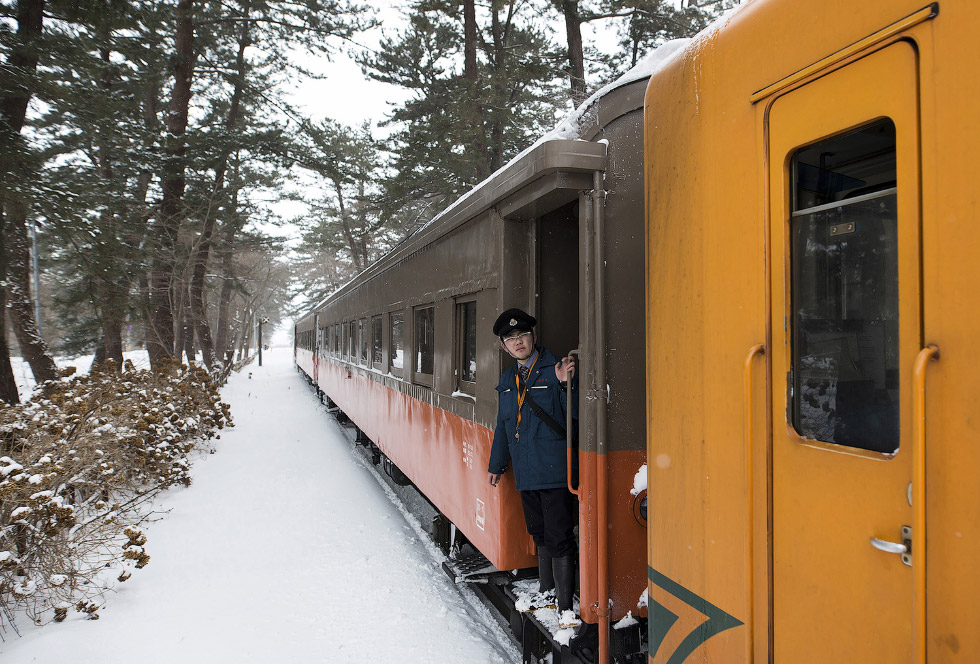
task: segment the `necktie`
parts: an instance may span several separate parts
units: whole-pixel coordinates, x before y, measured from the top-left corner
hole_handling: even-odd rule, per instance
[[[526,382],[529,376],[530,368],[524,365],[519,365],[519,368],[521,375],[523,381]]]

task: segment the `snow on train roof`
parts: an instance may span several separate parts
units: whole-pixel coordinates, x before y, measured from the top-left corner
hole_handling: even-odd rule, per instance
[[[597,102],[618,88],[649,78],[666,66],[691,43],[692,39],[676,39],[667,42],[648,54],[633,67],[613,82],[596,91],[567,117],[504,165],[409,235],[383,256],[327,296],[311,308],[311,312],[319,309],[367,273],[373,271],[400,249],[412,238],[417,238],[446,218],[454,211],[499,177],[505,171],[548,141],[561,140],[579,140],[585,126],[595,122],[598,109]]]

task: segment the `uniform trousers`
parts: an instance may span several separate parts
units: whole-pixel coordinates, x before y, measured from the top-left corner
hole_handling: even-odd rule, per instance
[[[562,557],[575,554],[577,547],[574,529],[578,524],[577,499],[566,487],[549,489],[525,490],[520,493],[527,529],[538,548],[546,548],[552,552],[553,557]]]

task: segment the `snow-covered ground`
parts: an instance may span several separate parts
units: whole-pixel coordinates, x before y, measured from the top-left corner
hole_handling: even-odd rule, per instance
[[[195,462],[191,487],[165,493],[158,508],[169,513],[146,529],[151,564],[109,593],[99,621],[84,620],[75,612],[65,622],[37,629],[21,623],[22,638],[7,630],[0,645],[0,659],[5,664],[61,662],[111,664],[137,660],[150,664],[305,662],[480,663],[520,661],[519,652],[472,592],[455,587],[441,569],[441,553],[423,538],[418,524],[393,505],[371,467],[353,452],[343,430],[325,411],[293,366],[291,348],[275,348],[264,353],[264,367],[253,363],[231,378],[222,395],[231,405],[236,426],[211,443],[217,453],[201,455]]]

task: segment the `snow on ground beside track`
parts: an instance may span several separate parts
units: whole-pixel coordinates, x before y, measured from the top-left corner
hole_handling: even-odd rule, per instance
[[[196,458],[191,487],[165,493],[159,507],[170,512],[146,529],[151,563],[112,591],[98,621],[87,621],[73,613],[66,622],[37,629],[20,623],[23,638],[6,631],[0,650],[3,663],[60,662],[111,664],[139,660],[144,663],[315,662],[474,663],[520,661],[516,649],[470,591],[457,589],[442,571],[434,547],[421,545],[418,524],[409,523],[352,449],[340,426],[328,415],[293,366],[291,349],[274,349],[265,354],[263,368],[253,363],[232,377],[222,396],[231,404],[235,426],[212,443],[217,453]]]

